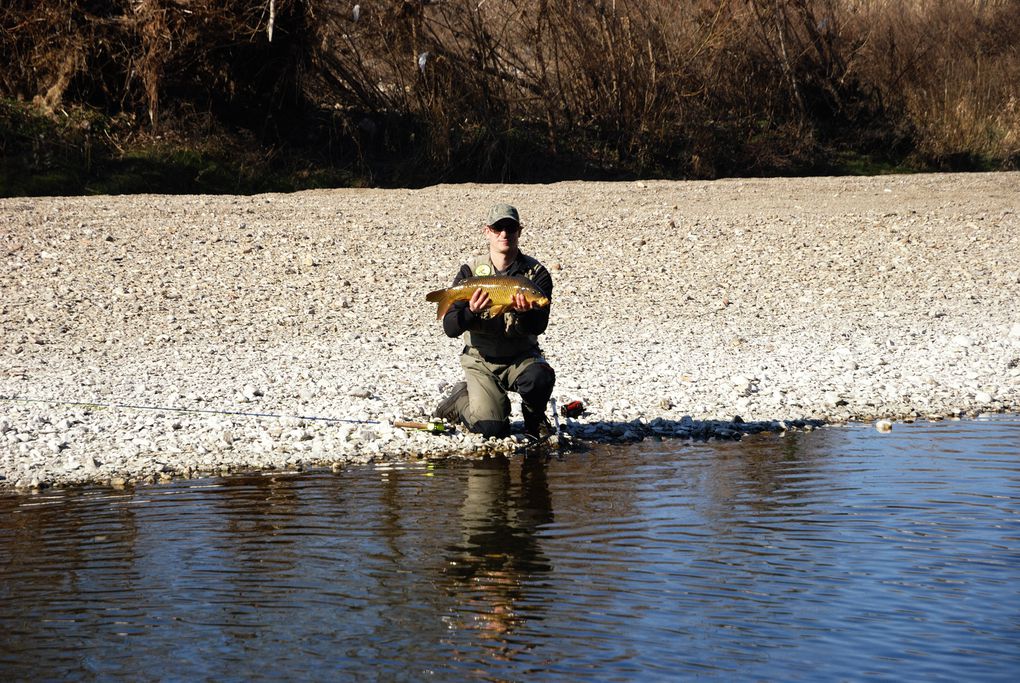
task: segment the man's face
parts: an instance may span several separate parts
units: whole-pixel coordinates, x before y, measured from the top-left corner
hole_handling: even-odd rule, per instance
[[[510,220],[503,220],[492,226],[488,226],[484,229],[489,245],[491,251],[498,253],[507,254],[517,249],[519,236],[521,230],[520,225]]]

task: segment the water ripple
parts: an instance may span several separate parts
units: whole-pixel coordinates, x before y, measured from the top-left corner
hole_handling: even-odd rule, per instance
[[[737,443],[650,442],[552,458],[366,466],[335,473],[253,475],[117,491],[84,489],[0,498],[0,668],[12,678],[120,679],[159,678],[238,680],[367,678],[672,680],[689,677],[831,680],[878,678],[1012,680],[1020,658],[1020,418],[899,425],[887,436],[863,426],[749,438]]]

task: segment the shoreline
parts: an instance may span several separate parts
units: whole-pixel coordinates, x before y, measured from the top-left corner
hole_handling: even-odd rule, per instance
[[[590,413],[567,427],[577,439],[600,442],[647,437],[737,438],[739,434],[856,421],[919,419],[1020,411],[1020,173],[518,185],[445,185],[416,190],[341,189],[254,196],[109,196],[0,199],[0,330],[0,397],[169,407],[179,412],[0,401],[0,489],[102,483],[122,484],[237,471],[337,466],[370,460],[471,455],[522,448],[521,438],[487,443],[470,434],[436,436],[391,427],[392,420],[427,418],[447,385],[460,379],[459,340],[445,338],[424,293],[448,285],[463,259],[484,249],[479,226],[489,204],[507,200],[522,210],[522,249],[550,267],[554,280],[552,319],[541,346],[557,373],[556,401],[582,400]],[[189,409],[339,418],[350,423],[182,412]]]

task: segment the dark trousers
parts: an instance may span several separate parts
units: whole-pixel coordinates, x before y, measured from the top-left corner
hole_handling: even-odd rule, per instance
[[[555,372],[538,351],[517,358],[507,363],[498,363],[485,360],[476,350],[469,348],[459,358],[464,371],[468,390],[467,400],[458,406],[463,421],[471,431],[488,436],[505,437],[509,432],[509,418],[511,407],[508,391],[518,392],[522,400],[522,412],[526,425],[543,419],[555,385]]]

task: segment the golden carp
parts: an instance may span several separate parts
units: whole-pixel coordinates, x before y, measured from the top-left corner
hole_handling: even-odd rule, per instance
[[[490,301],[489,308],[483,313],[487,317],[492,318],[502,314],[513,306],[513,296],[518,293],[524,294],[526,300],[536,307],[548,306],[550,301],[531,281],[524,278],[508,276],[485,276],[466,278],[456,285],[448,288],[429,292],[426,296],[426,301],[438,303],[437,319],[442,319],[454,301],[469,300],[475,290],[482,289],[489,295]]]

